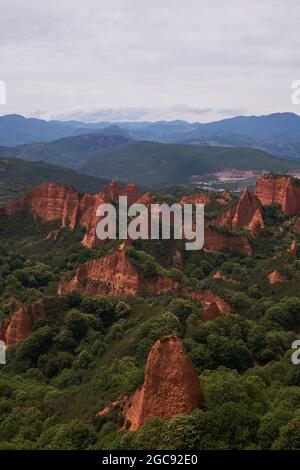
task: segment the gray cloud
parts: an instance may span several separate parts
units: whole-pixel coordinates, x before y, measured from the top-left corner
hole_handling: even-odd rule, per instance
[[[300,4],[298,0],[254,0],[248,3],[237,0],[187,0],[183,3],[176,0],[153,0],[149,2],[137,0],[41,0],[11,0],[1,6],[0,27],[0,79],[7,82],[7,106],[0,106],[0,113],[16,112],[31,115],[71,117],[77,116],[92,120],[107,119],[114,120],[137,119],[170,119],[209,120],[231,115],[235,109],[247,114],[258,114],[279,111],[300,112],[291,102],[291,81],[299,79],[300,19]]]
[[[46,119],[77,120],[88,122],[111,121],[132,121],[155,120],[167,119],[170,120],[177,119],[179,115],[182,119],[191,120],[200,118],[204,115],[214,112],[215,113],[233,115],[240,111],[238,110],[220,109],[220,110],[202,107],[192,106],[188,106],[180,104],[166,108],[154,107],[156,108],[135,106],[129,107],[123,107],[117,108],[101,106],[91,107],[76,107],[59,111],[47,113],[36,111],[35,113],[38,117]]]

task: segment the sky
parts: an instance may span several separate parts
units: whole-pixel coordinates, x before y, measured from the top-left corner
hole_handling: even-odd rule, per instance
[[[300,114],[300,106],[291,103],[292,82],[300,79],[300,0],[148,0],[50,0],[0,0],[0,80],[6,83],[6,105],[0,104],[0,115],[15,113],[47,119],[75,119],[85,121],[129,121],[186,119],[191,122],[205,122],[237,115],[256,115],[290,111]]]

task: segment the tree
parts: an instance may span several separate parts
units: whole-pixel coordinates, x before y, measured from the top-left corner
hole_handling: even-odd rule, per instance
[[[285,406],[281,406],[263,416],[257,433],[260,446],[263,449],[270,449],[274,441],[278,438],[279,434],[281,428],[289,422],[293,417],[293,413],[291,409]]]
[[[181,298],[175,298],[169,305],[169,310],[175,314],[179,319],[181,321],[185,321],[189,315],[190,315],[195,311],[195,307],[192,301],[183,299]]]
[[[94,444],[96,440],[96,434],[93,428],[89,425],[77,419],[76,419],[66,424],[55,426],[48,429],[44,436],[42,435],[37,448],[48,450],[86,450]]]
[[[84,337],[87,332],[89,327],[89,323],[87,315],[83,313],[76,309],[72,309],[67,313],[65,321],[65,324],[68,329],[72,334],[73,337],[77,340],[78,340]]]
[[[125,302],[124,301],[120,301],[117,305],[115,309],[116,314],[118,318],[122,317],[126,317],[130,314],[132,310],[130,306]]]
[[[273,443],[272,449],[277,450],[300,450],[300,416],[298,416],[290,421],[290,422],[281,428],[278,439]]]

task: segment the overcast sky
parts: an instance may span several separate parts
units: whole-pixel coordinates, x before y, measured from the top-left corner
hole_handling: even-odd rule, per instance
[[[5,80],[7,87],[7,105],[0,105],[0,114],[18,113],[29,116],[64,119],[80,119],[85,121],[183,119],[203,122],[239,114],[264,114],[280,111],[300,112],[300,107],[291,103],[291,83],[300,78],[300,0],[52,0],[0,0],[0,80]]]

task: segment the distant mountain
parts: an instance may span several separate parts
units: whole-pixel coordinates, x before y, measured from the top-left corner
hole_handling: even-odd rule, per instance
[[[134,181],[145,187],[160,187],[166,185],[182,184],[189,183],[195,175],[206,175],[230,169],[241,170],[286,172],[300,169],[300,162],[293,160],[286,160],[277,158],[261,150],[244,147],[240,148],[230,147],[178,144],[172,144],[144,141],[135,141],[121,135],[105,135],[100,132],[61,139],[47,143],[28,144],[15,147],[0,147],[0,157],[10,158],[15,157],[30,161],[41,161],[73,169],[91,176],[97,176],[110,179],[117,179],[125,181]]]
[[[133,142],[116,149],[111,149],[109,154],[105,153],[100,154],[91,159],[79,169],[83,172],[92,175],[99,175],[111,179],[119,179],[125,181],[134,181],[146,187],[160,187],[168,185],[186,184],[190,182],[195,175],[208,175],[230,169],[246,171],[271,171],[284,173],[300,169],[300,162],[289,160],[280,159],[260,150],[249,148],[215,147],[207,147],[194,145],[166,144],[151,142]]]
[[[240,116],[209,123],[189,123],[181,120],[149,122],[109,122],[87,123],[76,121],[47,121],[39,119],[27,118],[17,115],[11,115],[0,117],[0,146],[14,146],[32,143],[44,143],[63,138],[95,133],[99,135],[113,136],[117,135],[135,140],[143,140],[167,143],[174,143],[191,144],[212,146],[252,147],[263,150],[280,157],[300,159],[300,116],[292,113],[277,113],[264,116]],[[40,152],[40,148],[36,147],[36,152]]]
[[[28,118],[18,115],[8,115],[4,116],[0,116],[0,146],[13,146],[37,142],[47,142],[61,138],[83,134],[90,132],[98,132],[106,128],[105,135],[114,134],[127,135],[127,132],[110,123],[89,124],[76,121],[48,121],[35,118]]]
[[[255,138],[270,139],[287,139],[300,140],[300,116],[292,113],[276,113],[271,115],[261,116],[239,116],[215,122],[204,124],[195,124],[194,129],[198,128],[202,132],[207,135],[210,134],[238,134]]]
[[[72,135],[73,127],[67,123],[61,122],[48,122],[43,120],[32,118],[24,118],[23,116],[15,115],[0,116],[0,145],[14,146],[25,143],[48,141],[60,138],[68,135]]]
[[[265,116],[239,116],[232,118],[204,124],[198,123],[190,124],[183,121],[179,121],[148,123],[143,123],[143,126],[136,126],[125,123],[119,125],[128,131],[131,138],[142,140],[146,140],[157,141],[165,143],[178,143],[204,145],[242,147],[252,147],[264,150],[282,158],[300,158],[300,116],[292,113],[277,113]]]
[[[21,158],[26,160],[37,161],[42,160],[49,163],[64,166],[75,169],[79,169],[83,165],[92,158],[94,158],[104,152],[107,153],[113,148],[118,149],[130,142],[130,139],[121,135],[115,135],[113,134],[107,135],[100,131],[96,133],[79,135],[80,136],[69,137],[45,143],[38,143],[26,144],[14,147],[0,147],[0,156],[4,157],[8,157],[12,156]]]
[[[89,192],[94,193],[99,191],[108,181],[105,179],[78,173],[70,169],[52,165],[42,162],[31,162],[16,158],[0,158],[0,205],[24,192],[30,187],[45,181],[53,181],[74,186],[80,192]]]
[[[13,115],[0,117],[0,146],[20,147],[16,150],[0,149],[0,155],[9,156],[19,156],[25,159],[34,160],[43,160],[77,169],[91,158],[95,157],[95,150],[100,153],[106,152],[109,147],[116,148],[126,144],[131,140],[206,146],[237,147],[251,147],[265,151],[281,158],[292,159],[300,159],[300,116],[292,113],[277,113],[264,116],[240,116],[209,123],[189,123],[181,120],[171,121],[143,122],[110,122],[88,123],[76,121],[48,121]],[[64,140],[75,137],[79,138],[74,141]],[[97,135],[96,144],[94,140],[93,134]],[[51,147],[43,144],[52,143]]]

